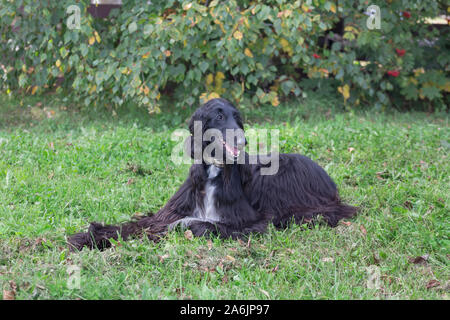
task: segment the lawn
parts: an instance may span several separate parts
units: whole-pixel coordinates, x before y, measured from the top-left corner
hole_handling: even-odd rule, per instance
[[[362,207],[359,216],[334,228],[319,226],[312,228],[294,225],[282,231],[272,229],[261,235],[252,235],[248,242],[186,237],[182,231],[173,232],[157,244],[141,238],[115,244],[113,248],[100,252],[96,250],[69,253],[65,241],[67,236],[87,228],[89,222],[119,223],[149,211],[156,212],[171,196],[186,177],[189,165],[173,165],[169,157],[175,144],[169,138],[175,128],[185,128],[191,110],[170,110],[164,114],[150,116],[143,110],[106,112],[98,110],[78,110],[76,102],[69,104],[57,96],[26,98],[22,101],[0,96],[0,287],[8,294],[15,294],[16,299],[356,299],[449,299],[449,162],[450,135],[448,114],[366,110],[351,112],[340,111],[338,100],[311,95],[307,100],[274,107],[242,110],[247,128],[280,128],[281,151],[302,153],[321,164],[335,181],[345,202]],[[71,282],[79,273],[81,285],[73,287]],[[70,273],[74,265],[79,272]]]

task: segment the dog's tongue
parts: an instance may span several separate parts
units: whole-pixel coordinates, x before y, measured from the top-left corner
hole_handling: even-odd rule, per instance
[[[239,149],[237,147],[233,147],[229,146],[226,142],[224,142],[225,148],[231,153],[235,156],[238,156],[239,154]]]

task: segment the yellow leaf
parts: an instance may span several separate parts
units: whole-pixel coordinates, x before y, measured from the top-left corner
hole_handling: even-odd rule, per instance
[[[208,101],[215,98],[220,98],[220,95],[218,93],[214,92],[213,91],[210,95],[209,93],[208,100]]]
[[[98,33],[97,32],[96,30],[94,33],[96,41],[99,43],[101,42],[101,39]]]
[[[274,95],[276,96],[272,99],[271,104],[275,107],[279,105],[279,100],[277,95]]]
[[[412,77],[410,77],[409,79],[409,83],[410,82],[416,85],[418,84],[418,83],[417,79],[416,79]]]
[[[145,85],[143,90],[145,95],[148,95],[150,91],[148,87],[146,86]]]
[[[38,88],[37,86],[34,86],[31,93],[32,93],[33,96],[36,92]]]
[[[93,36],[89,38],[89,45],[91,45],[95,43],[95,36]]]
[[[27,69],[25,65],[26,64],[22,65],[22,70],[25,74],[27,71]]]
[[[58,66],[58,69],[61,65],[61,63],[59,59],[58,59],[55,64],[57,68]]]
[[[90,90],[89,93],[90,94],[92,94],[96,89],[96,85],[93,85]]]
[[[237,31],[234,32],[233,37],[238,40],[240,40],[244,37],[243,36],[241,32],[237,30]]]
[[[205,92],[206,93],[202,93],[199,98],[200,99],[200,103],[203,104],[206,102],[207,101],[205,101],[207,97],[207,93]]]
[[[347,84],[343,86],[345,87],[338,87],[338,91],[343,95],[345,102],[350,96],[350,89],[348,85]]]
[[[212,74],[208,74],[206,78],[206,85],[211,85],[213,83],[214,79]]]
[[[293,50],[291,46],[288,41],[284,38],[281,38],[279,41],[284,51],[288,53],[289,56],[292,56],[293,52]]]
[[[151,52],[149,52],[145,53],[142,57],[143,59],[147,59],[149,57],[150,53]]]
[[[308,6],[306,4],[302,4],[302,6],[301,7],[304,12],[308,12],[309,10]]]
[[[423,67],[421,68],[415,69],[413,70],[416,77],[417,77],[421,74],[425,73],[425,71]]]
[[[225,30],[222,22],[217,19],[215,19],[214,22],[215,23],[218,25],[219,25],[220,28],[223,33],[226,33],[226,30]]]
[[[253,58],[253,55],[251,51],[249,51],[251,50],[247,48],[244,50],[244,54],[249,57],[252,58]]]
[[[167,56],[165,57],[170,57],[171,55],[171,51],[169,50],[167,50],[163,53]]]
[[[219,71],[216,75],[216,82],[220,80],[225,78],[224,74],[223,73]]]
[[[331,4],[330,11],[334,13],[336,13],[336,8],[335,4]]]

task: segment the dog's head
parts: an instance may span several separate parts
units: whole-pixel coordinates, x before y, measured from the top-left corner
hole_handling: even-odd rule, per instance
[[[234,163],[238,158],[246,143],[243,128],[242,118],[238,110],[228,101],[224,99],[218,98],[209,101],[197,109],[191,118],[189,126],[190,134],[191,157],[196,160],[202,156],[203,161],[217,163]]]

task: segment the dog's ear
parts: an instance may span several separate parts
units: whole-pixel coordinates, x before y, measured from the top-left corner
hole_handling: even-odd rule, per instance
[[[189,125],[189,130],[192,136],[194,133],[194,126],[196,122],[201,122],[202,126],[202,130],[204,133],[205,127],[206,117],[205,117],[203,108],[201,107],[195,111],[190,120]]]

